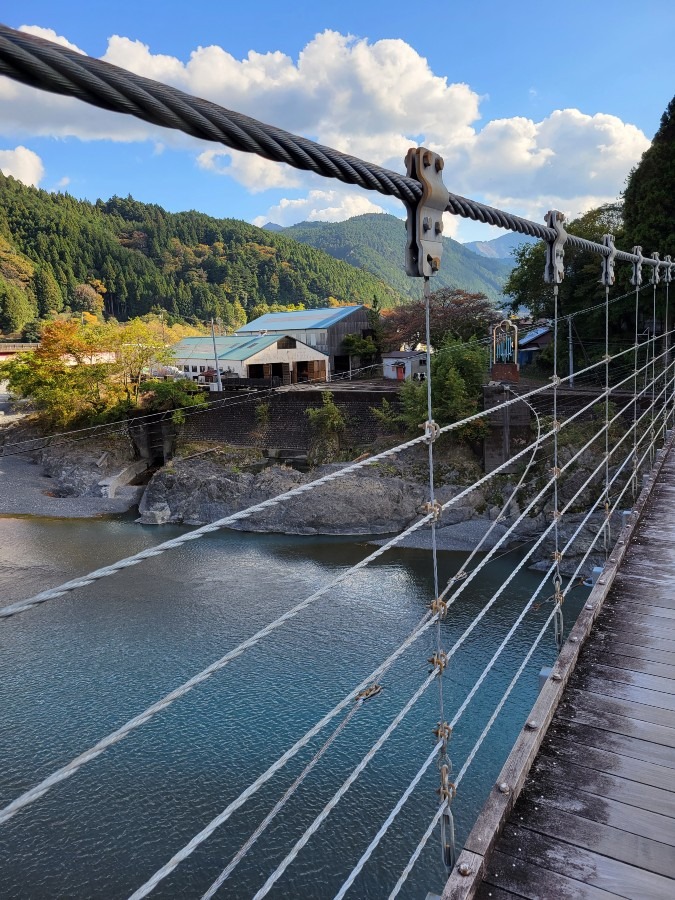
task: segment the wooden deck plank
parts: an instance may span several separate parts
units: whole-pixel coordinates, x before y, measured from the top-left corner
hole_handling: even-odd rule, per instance
[[[599,713],[607,712],[626,717],[667,728],[675,728],[675,713],[629,699],[613,697],[577,688],[568,690],[566,697],[569,698],[569,703],[579,703],[582,708],[592,713],[596,709]]]
[[[669,878],[643,870],[625,862],[611,859],[603,855],[568,844],[537,832],[507,825],[496,849],[514,860],[521,866],[533,863],[537,866],[631,900],[663,900],[671,895],[673,884]]]
[[[675,652],[675,641],[665,639],[659,636],[658,631],[639,628],[634,628],[622,627],[620,623],[609,626],[603,623],[598,626],[604,634],[606,639],[621,641],[635,645],[650,648],[650,647],[672,653]]]
[[[516,864],[511,857],[495,851],[490,859],[484,881],[488,884],[505,889],[527,900],[588,900],[613,900],[619,895],[548,870],[535,865],[530,861],[526,864]]]
[[[670,769],[675,769],[675,755],[671,748],[652,742],[640,737],[627,736],[600,729],[584,723],[568,721],[555,721],[550,731],[551,735],[560,740],[580,746],[588,747],[621,756],[652,763]],[[672,773],[673,785],[672,790],[675,790],[675,773]]]
[[[512,823],[548,835],[571,844],[620,861],[630,860],[632,864],[644,869],[675,880],[675,855],[671,847],[661,842],[650,840],[615,827],[596,822],[559,809],[552,816],[550,809],[533,803],[521,809],[522,815],[516,815]]]
[[[590,667],[591,672],[606,679],[619,682],[653,691],[663,692],[670,695],[675,695],[675,680],[658,676],[629,671],[625,669],[612,666],[608,660],[607,664],[598,662],[593,662]],[[673,700],[673,709],[675,709],[675,700]]]
[[[675,728],[668,728],[598,708],[595,704],[589,703],[587,709],[566,703],[559,708],[557,715],[560,721],[577,722],[618,734],[623,734],[629,737],[637,737],[675,750]]]
[[[616,647],[613,643],[603,654],[603,664],[604,664],[638,673],[653,675],[669,679],[672,681],[675,680],[675,664],[671,664],[642,659],[632,656],[628,656],[616,651]]]
[[[550,779],[545,793],[537,791],[535,782],[532,786],[532,791],[528,793],[532,802],[540,807],[563,811],[588,820],[613,827],[619,830],[665,844],[675,848],[675,829],[672,818],[642,809],[608,798],[601,798],[581,790],[580,780],[571,785],[561,785],[554,779]],[[513,824],[519,824],[517,813],[511,820]]]
[[[620,655],[650,662],[658,662],[675,668],[675,651],[671,652],[629,643],[623,641],[614,640],[606,643],[611,647],[611,651]]]
[[[623,700],[634,701],[670,713],[675,713],[675,697],[667,693],[650,690],[639,686],[631,685],[618,681],[609,680],[593,675],[584,674],[583,679],[575,680],[573,686],[594,693]]]
[[[658,764],[625,756],[601,749],[563,740],[557,735],[551,749],[562,759],[604,772],[617,775],[642,784],[648,784],[665,791],[675,791],[675,780],[672,769]]]
[[[537,759],[532,771],[539,790],[545,790],[552,778],[558,778],[571,784],[583,780],[584,790],[597,796],[618,800],[632,806],[645,809],[675,819],[675,793],[662,791],[657,788],[636,782],[611,774],[567,762],[542,751]],[[553,761],[558,762],[553,773],[551,764]]]

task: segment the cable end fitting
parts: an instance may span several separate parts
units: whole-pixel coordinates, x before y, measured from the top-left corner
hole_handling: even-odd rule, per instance
[[[426,422],[421,424],[420,426],[424,431],[424,439],[427,444],[430,444],[436,441],[440,434],[440,426],[433,420],[427,420]]]
[[[375,684],[370,685],[357,694],[356,699],[360,701],[365,701],[374,697],[381,693],[383,689],[381,685],[377,683],[373,683]]]
[[[441,619],[445,618],[448,610],[448,603],[440,598],[436,598],[431,602],[430,607],[431,612],[435,615],[438,615]]]
[[[441,675],[447,666],[448,660],[447,654],[443,651],[440,651],[433,654],[428,660],[434,669],[438,669]]]
[[[424,504],[423,505],[420,510],[423,514],[432,516],[432,521],[437,522],[440,518],[442,514],[443,508],[439,502],[435,500],[434,502],[429,501]]]

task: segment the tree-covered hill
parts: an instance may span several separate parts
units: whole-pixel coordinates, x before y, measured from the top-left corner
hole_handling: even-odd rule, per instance
[[[20,330],[27,322],[65,309],[105,312],[122,320],[145,314],[157,307],[184,319],[217,317],[232,328],[245,323],[247,313],[260,303],[320,307],[331,297],[340,302],[396,305],[403,297],[384,280],[283,234],[273,234],[237,220],[213,218],[195,211],[173,214],[157,206],[117,197],[94,204],[26,186],[0,173],[0,331],[11,333]]]
[[[389,284],[400,293],[409,296],[418,297],[421,289],[417,280],[407,277],[404,270],[405,222],[389,214],[364,214],[339,223],[306,222],[283,229],[282,234],[324,251],[337,258],[369,272]],[[434,279],[434,289],[449,287],[462,289],[471,292],[482,292],[494,300],[501,297],[504,284],[513,267],[513,261],[486,258],[470,251],[461,244],[445,237],[441,269]]]

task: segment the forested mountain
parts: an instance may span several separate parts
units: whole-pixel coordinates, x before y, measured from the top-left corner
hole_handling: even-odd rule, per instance
[[[394,305],[403,298],[385,281],[282,234],[274,234],[237,220],[213,218],[198,212],[168,213],[159,206],[140,203],[129,197],[91,203],[29,187],[0,173],[0,330],[6,333],[18,331],[29,321],[63,309],[104,311],[122,320],[144,314],[157,307],[184,319],[219,317],[232,328],[245,323],[247,313],[260,303],[314,307],[325,306],[329,297],[341,302]]]
[[[404,270],[405,222],[389,214],[365,214],[338,223],[306,222],[283,229],[282,234],[324,251],[337,258],[369,272],[391,285],[401,294],[418,297],[421,289],[417,280],[407,277]],[[446,287],[460,288],[472,292],[482,292],[492,299],[501,297],[503,285],[513,266],[512,262],[479,256],[452,239],[445,238],[441,270],[433,279],[435,289]]]

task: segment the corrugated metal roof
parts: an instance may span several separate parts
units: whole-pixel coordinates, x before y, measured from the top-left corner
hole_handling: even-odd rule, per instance
[[[523,337],[518,340],[519,347],[522,347],[551,331],[549,326],[542,326],[529,332]]]
[[[279,334],[250,336],[234,334],[215,338],[218,360],[229,360],[242,361],[271,346],[279,340]],[[213,341],[211,337],[184,338],[172,348],[174,354],[177,359],[200,359],[214,361]]]
[[[326,329],[363,307],[359,305],[354,306],[335,308],[315,309],[295,311],[268,313],[250,322],[238,329],[237,334],[247,333],[268,330],[272,331]]]

